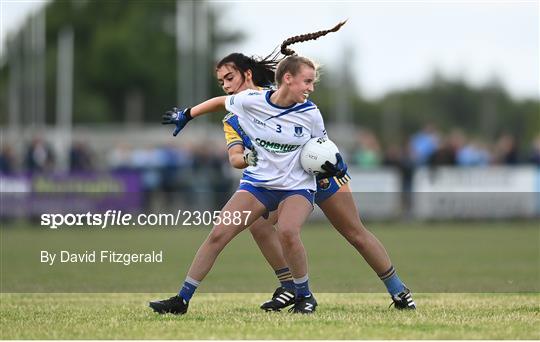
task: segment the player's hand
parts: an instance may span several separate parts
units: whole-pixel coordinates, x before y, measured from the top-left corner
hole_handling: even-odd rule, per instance
[[[249,166],[256,166],[258,161],[258,158],[256,150],[253,150],[244,155],[244,162]]]
[[[171,110],[166,112],[162,117],[162,124],[175,124],[176,126],[172,136],[176,136],[185,126],[192,118],[190,114],[191,108],[187,108],[179,110],[175,107]]]
[[[346,173],[348,168],[346,164],[341,157],[340,153],[336,153],[336,163],[332,164],[331,162],[327,161],[320,167],[326,172],[317,174],[317,179],[320,179],[333,177],[342,178]]]

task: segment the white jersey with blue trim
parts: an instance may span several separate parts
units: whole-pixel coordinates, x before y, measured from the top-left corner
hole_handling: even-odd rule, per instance
[[[286,107],[277,106],[269,101],[273,90],[246,90],[234,95],[228,96],[225,105],[227,110],[237,115],[239,123],[246,135],[250,137],[253,145],[258,154],[258,161],[257,166],[250,166],[245,170],[241,182],[246,182],[269,189],[282,190],[292,190],[305,189],[316,190],[315,178],[302,169],[300,162],[300,154],[302,146],[313,137],[321,137],[326,136],[326,132],[321,114],[316,105],[310,101],[299,103]]]

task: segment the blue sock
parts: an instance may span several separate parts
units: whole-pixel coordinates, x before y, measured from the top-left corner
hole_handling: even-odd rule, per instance
[[[392,265],[389,270],[388,270],[382,274],[379,274],[380,279],[382,280],[386,287],[390,295],[395,295],[401,292],[405,289],[405,286],[398,276],[396,271],[394,267]]]
[[[188,276],[187,276],[183,285],[179,292],[179,296],[180,296],[187,302],[189,302],[200,283],[194,279]]]
[[[277,276],[281,286],[289,291],[293,292],[295,291],[295,287],[291,272],[290,271],[288,267],[284,267],[286,268],[280,269],[275,271],[276,276]]]
[[[297,279],[293,279],[295,287],[296,293],[296,297],[309,297],[311,294],[308,283],[308,276],[307,273],[304,277]]]

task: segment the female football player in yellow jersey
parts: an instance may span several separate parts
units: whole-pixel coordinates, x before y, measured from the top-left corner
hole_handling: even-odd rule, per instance
[[[159,313],[183,314],[187,312],[189,302],[199,284],[209,272],[221,251],[236,235],[266,213],[277,211],[277,235],[286,262],[294,279],[295,300],[291,312],[309,314],[315,311],[317,303],[309,288],[307,258],[300,236],[300,230],[312,210],[316,185],[315,179],[301,168],[299,158],[302,146],[313,137],[326,137],[326,132],[321,114],[315,105],[306,99],[314,90],[317,73],[315,64],[307,58],[296,56],[289,56],[278,63],[276,71],[277,90],[252,91],[246,90],[234,95],[213,98],[191,108],[169,111],[163,117],[162,124],[175,124],[174,137],[180,132],[191,119],[203,114],[228,110],[237,115],[247,136],[260,148],[258,154],[262,157],[258,164],[250,167],[245,172],[237,191],[222,209],[218,220],[207,238],[198,250],[179,294],[168,299],[150,302],[150,308]],[[241,213],[239,220],[230,220],[234,213]]]
[[[415,309],[410,292],[400,280],[383,245],[362,223],[348,183],[351,178],[345,173],[342,177],[330,176],[319,176],[315,201],[335,228],[362,256],[385,284],[397,309]],[[218,81],[224,92],[230,95],[248,89],[271,86],[274,79],[275,66],[278,60],[270,55],[263,59],[258,59],[238,53],[234,53],[227,56],[217,63],[216,72]],[[294,286],[273,225],[275,221],[275,215],[271,215],[269,219],[260,218],[250,226],[250,232],[267,261],[275,271],[282,285],[276,289],[271,299],[261,305],[262,309],[269,311],[278,311],[294,303]],[[242,169],[257,163],[257,152],[242,130],[234,113],[230,113],[223,120],[230,164],[235,168]],[[313,36],[306,35],[302,37],[294,37],[284,41],[282,51],[286,55],[295,53],[286,49],[286,45],[318,38]],[[340,29],[336,26],[333,30]]]

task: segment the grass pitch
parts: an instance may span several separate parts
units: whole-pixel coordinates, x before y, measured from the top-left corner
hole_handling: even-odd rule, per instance
[[[415,299],[420,308],[414,312],[406,312],[388,309],[389,299],[386,294],[322,294],[317,295],[320,306],[314,315],[293,315],[286,312],[266,313],[258,309],[258,304],[267,298],[261,294],[199,294],[193,298],[188,315],[180,316],[155,314],[146,306],[148,300],[167,296],[163,294],[1,294],[1,339],[534,339],[540,339],[539,294],[416,294]]]
[[[226,248],[192,300],[188,314],[180,316],[154,314],[147,306],[150,300],[166,298],[173,294],[181,283],[196,250],[208,233],[208,229],[112,229],[105,231],[88,229],[55,231],[27,225],[5,226],[0,229],[0,338],[5,339],[532,339],[540,339],[540,229],[537,222],[511,222],[397,223],[377,223],[369,226],[386,247],[400,276],[413,291],[418,308],[417,312],[401,312],[388,307],[390,300],[381,282],[357,253],[328,224],[308,224],[303,229],[302,237],[309,256],[311,286],[319,303],[318,311],[311,316],[292,315],[287,312],[264,313],[257,306],[269,297],[277,282],[271,269],[267,266],[248,233],[243,233]],[[75,251],[110,249],[134,252],[163,249],[164,263],[125,266],[112,264],[65,264],[49,266],[40,262],[40,253],[43,249],[57,251],[64,249]]]
[[[183,280],[195,253],[210,231],[206,228],[111,228],[105,230],[86,228],[52,230],[38,227],[19,226],[0,230],[1,254],[1,293],[82,293],[167,293],[176,291]],[[378,223],[368,225],[386,248],[401,278],[415,293],[504,293],[540,292],[540,229],[537,222],[522,222]],[[380,293],[386,290],[376,275],[362,258],[329,224],[311,223],[302,228],[302,238],[308,254],[310,283],[315,293]],[[230,243],[221,254],[212,270],[200,287],[199,292],[220,293],[265,293],[273,291],[276,284],[274,272],[265,261],[248,232],[243,232]],[[123,252],[136,253],[163,250],[163,263],[155,263],[126,265],[106,263],[56,263],[53,267],[39,261],[41,250],[57,252],[64,250],[81,253],[88,251],[113,250]]]

